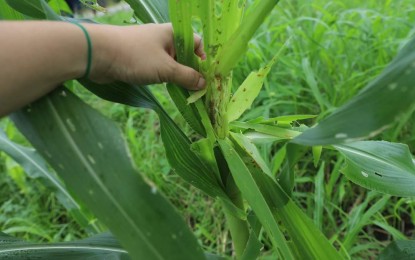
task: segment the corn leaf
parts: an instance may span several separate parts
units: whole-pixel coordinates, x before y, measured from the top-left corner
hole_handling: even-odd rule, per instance
[[[101,259],[121,259],[126,260],[130,258],[125,250],[121,247],[116,239],[109,233],[100,234],[83,240],[71,242],[55,243],[46,244],[26,242],[15,238],[0,232],[0,259],[7,259],[21,260],[30,259],[51,259],[66,260]]]
[[[218,55],[218,65],[216,68],[215,74],[220,75],[224,77],[228,75],[231,70],[232,70],[239,60],[245,53],[247,49],[247,45],[253,36],[256,31],[263,22],[268,15],[273,9],[275,5],[280,1],[278,0],[256,0],[254,4],[248,9],[246,14],[242,22],[236,30],[232,35],[223,45],[224,46],[221,50]]]
[[[405,259],[414,259],[415,257],[415,241],[413,240],[399,240],[391,243],[388,246],[379,256],[378,260],[400,259],[404,260]]]
[[[22,14],[16,11],[7,4],[6,0],[0,0],[0,20],[19,20],[24,18]]]
[[[230,124],[232,128],[237,129],[247,129],[247,130],[251,129],[264,134],[270,135],[275,137],[279,140],[287,140],[292,139],[297,136],[301,134],[301,132],[289,129],[271,125],[261,124],[248,123],[244,122],[235,121]]]
[[[228,118],[229,122],[233,121],[239,118],[246,110],[250,108],[253,102],[259,94],[264,82],[265,78],[268,74],[273,64],[275,63],[276,57],[274,57],[267,65],[262,68],[257,72],[251,72],[249,76],[245,80],[237,90],[232,97],[230,102],[228,106]]]
[[[328,117],[293,140],[295,143],[306,145],[319,145],[336,144],[345,142],[354,141],[374,136],[391,125],[396,120],[398,120],[400,115],[410,109],[414,103],[415,95],[415,37],[400,51],[398,55],[381,74],[358,94]]]
[[[285,150],[286,150],[285,156],[286,158],[283,165],[280,175],[278,175],[278,182],[284,190],[290,197],[291,195],[294,187],[295,181],[295,177],[294,168],[298,161],[303,157],[305,150],[302,146],[295,144],[291,143],[287,143],[286,146]]]
[[[272,118],[268,118],[260,117],[249,121],[249,123],[253,123],[270,124],[275,124],[279,125],[280,124],[285,125],[289,125],[294,122],[296,121],[314,118],[318,116],[314,115],[287,115],[285,116],[280,116]]]
[[[274,136],[272,135],[261,133],[253,131],[246,131],[248,132],[244,132],[244,135],[254,143],[257,144],[262,144],[273,143],[279,141],[283,140],[282,139]]]
[[[188,0],[179,1],[171,0],[169,2],[169,11],[174,31],[174,37],[176,54],[178,62],[189,66],[199,71],[198,59],[194,53],[194,41],[192,23],[192,13],[191,11],[196,3]],[[190,104],[198,101],[190,102],[186,102],[190,96],[189,91],[188,91],[173,84],[168,84],[167,88],[177,108],[185,119],[194,130],[203,136],[206,136],[206,131],[201,121],[201,117],[195,104]]]
[[[200,115],[198,114],[196,106],[193,104],[188,104],[187,99],[188,101],[189,95],[188,91],[174,84],[167,84],[167,88],[170,96],[174,102],[177,108],[183,117],[186,121],[192,128],[194,130],[202,136],[206,136],[206,132],[201,121]]]
[[[144,23],[164,23],[169,22],[168,9],[168,0],[125,0],[131,7],[134,11],[135,15]]]
[[[237,186],[241,191],[244,197],[248,202],[257,216],[264,228],[268,233],[275,247],[278,247],[285,259],[293,259],[291,252],[283,234],[280,229],[266,200],[260,189],[243,161],[232,146],[229,140],[218,140],[219,144],[227,162]]]
[[[261,219],[258,213],[253,206],[254,201],[251,201],[248,197],[248,192],[252,192],[253,189],[258,189],[261,195],[265,200],[268,206],[271,210],[276,219],[281,220],[283,225],[292,241],[291,246],[295,248],[292,254],[298,255],[303,259],[342,259],[342,258],[318,228],[314,225],[312,220],[306,215],[302,211],[288,196],[277,182],[268,175],[264,173],[258,165],[255,158],[246,150],[234,141],[235,150],[229,149],[229,152],[236,151],[238,157],[243,163],[248,172],[244,171],[240,173],[232,172],[236,182],[243,195],[251,206],[267,232],[269,232]],[[227,159],[230,169],[238,170],[236,168],[232,168],[230,160]],[[283,254],[283,259],[287,259],[291,256]],[[231,158],[236,161],[236,156]],[[240,171],[244,167],[238,167]]]
[[[188,139],[172,120],[162,111],[159,115],[161,123],[161,132],[166,151],[167,151],[166,155],[170,164],[175,172],[181,176],[187,181],[193,185],[213,197],[220,197],[226,199],[227,197],[223,190],[223,185],[220,180],[221,179],[216,178],[215,169],[206,164],[196,153],[192,151],[190,142]]]
[[[46,15],[44,11],[41,2],[44,0],[5,0],[10,7],[19,12],[30,17],[38,19],[46,19]]]
[[[356,183],[366,188],[397,196],[415,196],[415,166],[412,160],[412,156],[407,145],[382,141],[360,141],[342,145],[335,145],[334,148],[344,155],[346,159],[347,165],[343,171],[347,178]]]
[[[255,232],[251,232],[244,252],[241,258],[243,260],[259,259],[258,258],[260,254],[260,251],[263,246],[263,244],[259,241]]]
[[[62,12],[64,12],[68,14],[73,14],[72,11],[65,0],[52,0],[48,2],[49,6],[57,13],[59,14]]]
[[[12,119],[20,130],[58,173],[69,187],[114,234],[128,251],[133,258],[144,259],[202,259],[201,250],[189,229],[170,203],[153,187],[148,186],[137,173],[131,162],[130,156],[120,131],[113,122],[105,118],[82,102],[69,91],[60,89],[55,91],[48,96],[32,105],[29,110],[20,111],[12,115]],[[53,157],[46,157],[49,153]]]

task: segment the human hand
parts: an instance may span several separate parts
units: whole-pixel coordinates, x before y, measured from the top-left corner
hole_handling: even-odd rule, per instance
[[[196,90],[204,88],[205,84],[205,80],[201,74],[195,70],[191,68],[178,63],[174,58],[175,54],[173,35],[173,29],[171,24],[148,24],[144,25],[116,27],[116,26],[87,25],[92,37],[93,45],[93,57],[92,69],[90,79],[99,83],[106,83],[117,80],[135,84],[147,84],[167,82],[171,82],[191,90]],[[201,38],[195,35],[195,53],[202,59],[206,58],[203,48]]]

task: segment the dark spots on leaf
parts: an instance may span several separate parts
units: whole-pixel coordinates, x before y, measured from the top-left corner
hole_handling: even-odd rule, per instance
[[[380,177],[384,177],[382,175],[376,172],[374,172],[374,174]]]

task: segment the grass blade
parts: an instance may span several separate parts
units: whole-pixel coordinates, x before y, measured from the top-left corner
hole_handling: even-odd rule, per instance
[[[83,208],[81,206],[72,196],[67,190],[65,186],[59,178],[50,170],[49,170],[46,162],[35,149],[22,146],[13,142],[9,139],[7,137],[4,132],[0,128],[0,151],[4,152],[11,157],[15,161],[22,166],[26,173],[33,179],[41,179],[45,185],[55,192],[57,198],[64,206],[77,220],[82,226],[88,226],[93,216]],[[47,156],[51,156],[50,152],[45,152]],[[99,227],[94,227],[96,231],[100,231]]]

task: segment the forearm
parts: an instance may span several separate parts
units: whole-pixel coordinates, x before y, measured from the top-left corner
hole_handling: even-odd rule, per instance
[[[0,117],[5,115],[35,100],[48,92],[61,83],[67,80],[80,78],[84,75],[87,68],[88,47],[86,38],[82,29],[72,23],[58,22],[0,22]],[[170,24],[129,26],[120,26],[83,24],[89,34],[92,44],[92,55],[91,72],[89,78],[96,83],[106,83],[114,81],[121,81],[141,85],[165,82],[171,82],[192,90],[197,90],[205,87],[205,81],[200,73],[193,69],[178,63],[174,60],[175,54],[173,38],[173,29]],[[204,58],[203,46],[200,37],[195,37],[195,52],[200,58]]]
[[[87,42],[84,34],[80,28],[73,24],[60,22],[0,22],[0,32],[2,36],[0,43],[0,117],[42,96],[64,81],[79,78],[84,75],[87,65]],[[101,63],[108,67],[109,62],[99,59],[111,59],[102,53],[112,53],[106,50],[106,34],[102,31],[111,27],[105,28],[94,25],[85,25],[91,37],[93,44],[93,73],[97,73]]]

